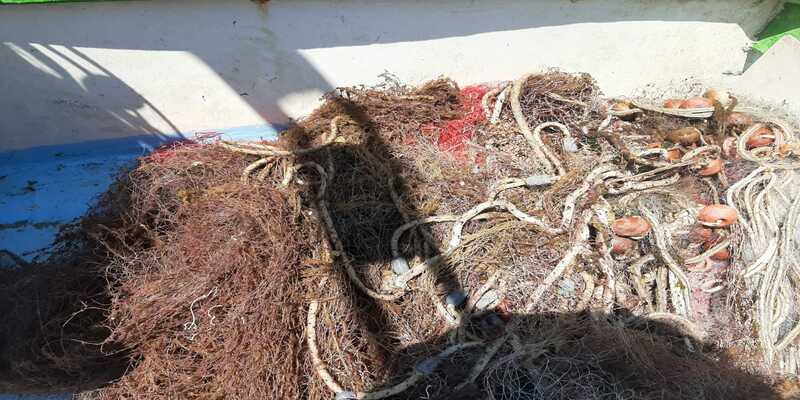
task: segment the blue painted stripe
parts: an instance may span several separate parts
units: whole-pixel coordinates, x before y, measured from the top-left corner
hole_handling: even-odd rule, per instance
[[[157,135],[146,135],[114,139],[88,141],[80,143],[38,147],[0,153],[0,237],[0,249],[6,249],[29,259],[39,254],[50,245],[61,226],[83,215],[96,197],[108,189],[116,174],[124,167],[133,165],[136,158],[147,154],[159,146],[179,139],[192,138],[195,134],[173,136]],[[227,129],[217,130],[224,139],[238,141],[275,139],[282,126],[257,125]]]
[[[163,135],[162,134],[131,136],[121,138],[86,141],[70,144],[64,144],[34,147],[25,149],[0,152],[0,166],[11,164],[34,162],[41,162],[49,158],[81,158],[104,155],[129,155],[133,154],[144,155],[163,144],[182,139],[192,139],[198,134],[208,132],[220,133],[221,139],[239,141],[274,140],[280,131],[286,129],[286,125],[274,125],[263,124],[240,127],[202,131],[186,134]]]
[[[228,140],[239,141],[275,140],[279,133],[288,127],[285,125],[270,125],[262,124],[260,125],[253,125],[226,129],[215,131],[222,134],[222,139]]]

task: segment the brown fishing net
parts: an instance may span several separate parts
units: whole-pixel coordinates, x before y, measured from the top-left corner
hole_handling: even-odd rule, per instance
[[[793,186],[798,160],[791,126],[756,114],[747,128],[724,123],[736,102],[711,96],[716,108],[667,109],[637,101],[604,99],[589,75],[551,71],[505,83],[461,88],[443,78],[415,88],[392,83],[376,88],[341,88],[326,96],[324,104],[272,142],[231,143],[214,139],[170,145],[142,158],[134,169],[123,174],[92,212],[58,242],[65,250],[45,262],[4,272],[4,372],[19,366],[4,382],[7,390],[100,388],[82,393],[83,398],[290,399],[608,399],[787,398],[798,370],[796,288],[793,221],[800,221],[800,194]]]

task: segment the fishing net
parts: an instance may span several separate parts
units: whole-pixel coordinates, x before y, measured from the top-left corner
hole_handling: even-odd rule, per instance
[[[97,299],[88,307],[42,308],[45,327],[27,327],[29,334],[52,341],[58,325],[77,341],[58,354],[75,355],[73,366],[107,362],[126,370],[106,368],[116,379],[94,374],[82,387],[108,383],[84,398],[477,399],[604,399],[791,398],[798,369],[797,253],[800,194],[797,189],[798,149],[793,126],[737,104],[735,97],[712,90],[682,109],[636,100],[604,98],[589,75],[550,71],[496,84],[461,87],[444,78],[413,88],[390,80],[377,87],[340,88],[327,95],[323,105],[270,142],[227,142],[210,135],[160,148],[125,173],[74,231],[87,237],[71,254],[19,269],[3,288],[10,293],[57,275],[30,272],[82,264],[94,284],[58,301],[74,305]],[[36,347],[10,354],[9,359],[37,355],[42,368],[26,376],[67,376],[75,370],[55,362],[59,356]],[[67,387],[68,379],[52,380],[50,387]],[[87,326],[104,328],[80,339]],[[11,381],[34,387],[19,376]]]

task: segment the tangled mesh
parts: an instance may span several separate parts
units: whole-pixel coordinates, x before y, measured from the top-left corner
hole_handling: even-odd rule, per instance
[[[447,121],[439,132],[438,143],[440,149],[463,157],[466,146],[468,140],[472,139],[475,134],[477,124],[486,120],[486,117],[481,107],[481,100],[488,90],[486,86],[479,86],[469,86],[462,89],[460,93],[460,99],[464,113],[463,117],[453,120]]]
[[[373,398],[604,399],[789,398],[794,387],[781,368],[797,362],[795,345],[778,352],[774,337],[753,332],[754,321],[783,319],[773,332],[790,336],[796,312],[776,313],[760,294],[770,281],[791,292],[797,283],[779,257],[760,268],[747,246],[763,246],[761,222],[780,217],[783,230],[773,236],[791,246],[790,223],[799,219],[800,211],[772,212],[751,206],[756,199],[795,201],[797,193],[778,185],[782,175],[792,183],[797,154],[777,143],[763,151],[745,144],[756,130],[720,125],[720,119],[688,119],[625,101],[605,99],[589,75],[548,71],[507,83],[460,88],[451,80],[439,79],[416,88],[390,82],[380,87],[340,88],[326,96],[324,104],[281,134],[276,142],[227,143],[210,134],[159,148],[121,176],[92,212],[60,239],[61,256],[9,272],[2,288],[12,300],[33,287],[55,292],[46,306],[25,301],[2,303],[7,317],[6,342],[20,344],[25,334],[42,344],[5,352],[7,360],[29,360],[23,373],[6,375],[9,388],[87,389],[83,398],[134,399],[284,398],[288,399]],[[705,205],[722,203],[744,209],[747,226],[705,231],[696,218]],[[622,252],[613,246],[623,238],[612,223],[632,215],[648,222],[649,230]],[[685,145],[671,141],[671,130],[696,127],[703,142]],[[767,281],[743,279],[736,271],[749,265],[769,271]],[[16,324],[35,308],[48,324]],[[701,175],[715,158],[724,159],[724,173]],[[754,171],[766,166],[793,172],[759,178]],[[768,290],[764,296],[790,305],[788,294]],[[730,248],[733,260],[716,260],[710,256]],[[740,141],[718,147],[720,132]],[[774,362],[765,364],[763,348],[772,352]],[[728,187],[744,189],[725,198]]]

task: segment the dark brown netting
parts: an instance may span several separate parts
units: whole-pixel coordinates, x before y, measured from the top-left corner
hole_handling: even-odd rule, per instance
[[[635,108],[635,103],[605,100],[589,75],[551,71],[497,86],[459,87],[443,78],[416,88],[395,85],[336,89],[317,110],[284,131],[277,141],[243,144],[212,140],[187,141],[160,149],[123,174],[91,213],[60,238],[58,257],[3,273],[4,352],[0,370],[9,372],[5,390],[71,390],[100,387],[81,396],[105,399],[328,399],[332,398],[457,399],[613,399],[778,398],[793,387],[763,365],[755,324],[765,318],[783,318],[782,335],[796,316],[791,306],[782,317],[760,307],[756,289],[732,271],[737,262],[753,259],[744,246],[747,229],[701,226],[698,216],[707,204],[727,204],[726,189],[744,186],[731,197],[732,204],[781,200],[765,179],[746,186],[767,162],[797,163],[791,148],[782,148],[778,162],[746,143],[756,128],[723,130],[730,140],[723,150],[716,123]],[[677,143],[672,130],[697,127],[697,142]],[[644,234],[623,233],[619,221],[646,221]],[[785,212],[779,218],[800,220],[800,212]],[[793,200],[798,194],[784,186],[782,196]],[[26,294],[49,293],[44,303]],[[765,213],[741,223],[767,221]],[[38,321],[25,316],[34,311],[43,315]],[[724,169],[707,173],[718,160]]]

